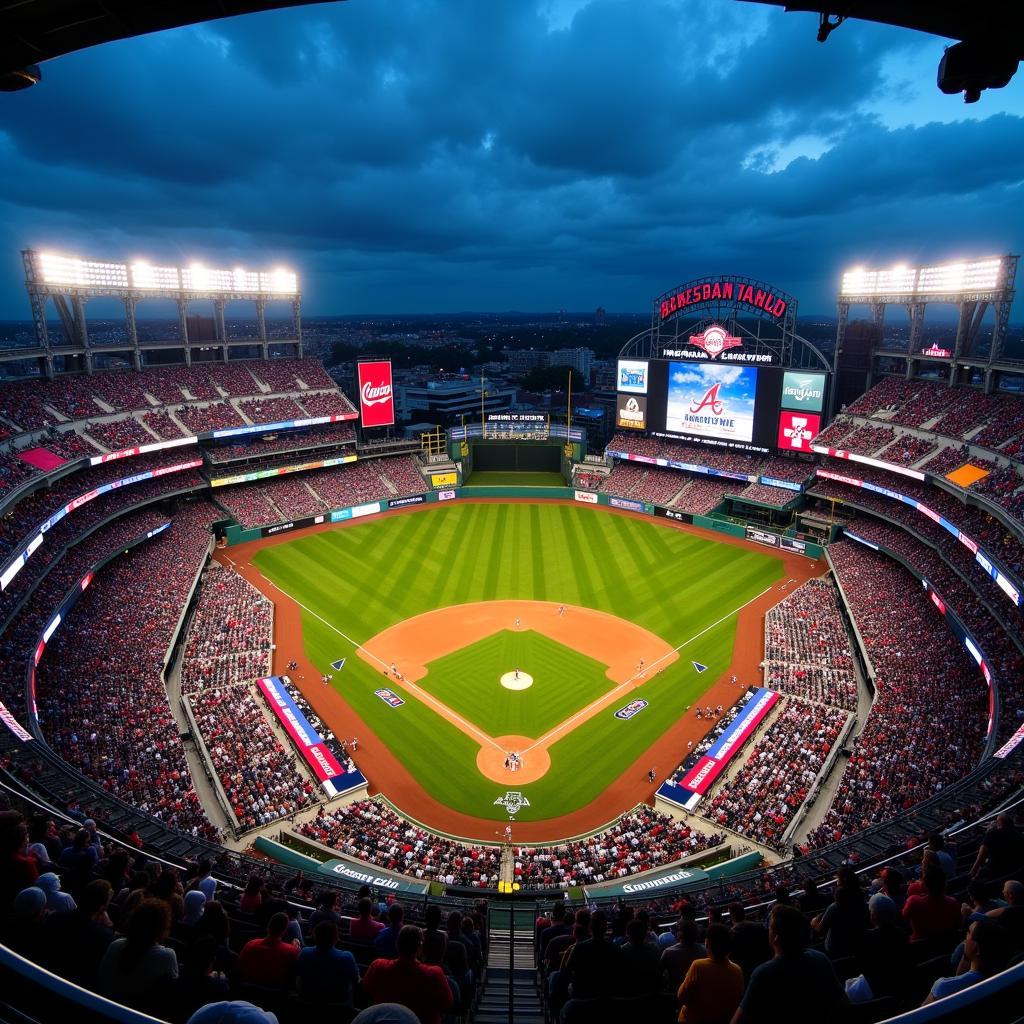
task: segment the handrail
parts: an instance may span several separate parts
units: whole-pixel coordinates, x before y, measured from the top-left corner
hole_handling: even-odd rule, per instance
[[[0,965],[7,967],[30,981],[40,985],[58,996],[83,1008],[103,1015],[122,1024],[166,1024],[162,1020],[128,1007],[83,988],[56,975],[21,956],[4,945],[0,943]]]

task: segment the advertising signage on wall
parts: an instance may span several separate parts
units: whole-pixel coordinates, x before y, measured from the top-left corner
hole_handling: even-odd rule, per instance
[[[390,360],[360,362],[357,366],[361,421],[364,428],[380,427],[393,425],[395,421],[394,399],[392,381],[392,368]]]
[[[649,363],[644,360],[618,359],[617,391],[627,393],[645,395],[648,389],[648,375]]]
[[[785,371],[783,375],[782,391],[780,402],[781,408],[808,412],[821,413],[824,402],[826,379],[825,374],[807,373],[800,371]]]
[[[621,395],[618,397],[616,423],[617,428],[645,430],[647,423],[647,397],[632,395]]]

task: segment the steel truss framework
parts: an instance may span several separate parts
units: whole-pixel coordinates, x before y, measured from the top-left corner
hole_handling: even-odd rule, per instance
[[[677,352],[685,350],[691,335],[701,334],[711,324],[722,326],[733,336],[742,338],[744,352],[771,356],[771,364],[795,369],[831,372],[832,366],[828,358],[811,342],[796,333],[797,300],[765,283],[748,277],[730,275],[700,277],[671,290],[653,300],[652,327],[628,340],[620,352],[622,358],[656,359],[665,357],[665,351]],[[683,296],[693,297],[683,306],[666,312],[666,304]],[[744,294],[752,295],[752,302],[736,297]],[[771,312],[771,305],[782,310],[779,316]],[[757,301],[763,301],[770,309],[758,308]],[[711,298],[703,298],[710,290]]]
[[[996,287],[986,290],[915,293],[904,292],[852,294],[840,292],[837,298],[837,337],[835,358],[837,370],[843,350],[852,306],[867,305],[877,340],[872,356],[883,355],[906,359],[906,377],[913,378],[917,362],[937,362],[952,367],[947,379],[950,386],[958,382],[958,365],[985,369],[985,393],[992,389],[995,374],[1003,368],[1019,374],[1021,368],[1005,361],[1004,352],[1019,256],[1009,254],[1000,258],[1002,264]],[[928,356],[922,348],[925,316],[928,305],[933,303],[952,304],[958,308],[958,317],[955,343],[951,356]],[[887,306],[902,306],[907,312],[910,323],[909,339],[905,349],[884,340],[884,329]],[[983,320],[990,307],[994,310],[992,338],[987,352],[979,351],[979,335]]]
[[[234,291],[179,288],[151,288],[96,285],[78,286],[48,282],[42,269],[39,254],[33,250],[22,250],[26,289],[28,293],[36,339],[36,349],[6,349],[0,357],[10,359],[39,358],[46,377],[54,377],[56,357],[80,357],[83,370],[93,371],[93,356],[99,353],[130,353],[134,369],[143,369],[143,351],[158,349],[183,349],[185,365],[191,365],[193,349],[221,348],[221,361],[227,362],[229,347],[259,345],[262,359],[268,359],[270,344],[293,345],[297,356],[302,357],[301,292]],[[122,302],[128,337],[124,342],[90,343],[84,307],[90,298],[111,297]],[[148,299],[175,301],[178,310],[179,338],[139,343],[135,312],[139,302]],[[257,334],[254,338],[227,338],[224,315],[227,304],[235,300],[254,303]],[[215,336],[214,340],[194,341],[189,338],[187,320],[191,302],[204,300],[213,302]],[[289,338],[270,341],[267,336],[266,309],[268,301],[288,301],[291,305],[293,332]],[[53,300],[62,327],[60,339],[51,339],[46,317],[46,306],[49,299]]]

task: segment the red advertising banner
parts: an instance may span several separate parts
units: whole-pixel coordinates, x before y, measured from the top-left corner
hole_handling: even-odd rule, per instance
[[[391,360],[359,362],[357,367],[361,417],[362,427],[377,427],[394,425],[395,419]]]
[[[778,449],[808,453],[812,450],[811,446],[820,429],[820,416],[815,414],[787,411],[783,410],[780,414],[778,437]]]

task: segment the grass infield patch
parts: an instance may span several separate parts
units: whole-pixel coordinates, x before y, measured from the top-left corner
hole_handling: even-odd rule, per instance
[[[491,736],[520,735],[536,739],[617,685],[605,675],[605,665],[533,631],[501,630],[493,635],[429,664],[427,676],[419,681],[419,685]],[[516,668],[529,673],[535,682],[528,690],[514,691],[503,688],[499,681],[500,674]]]

